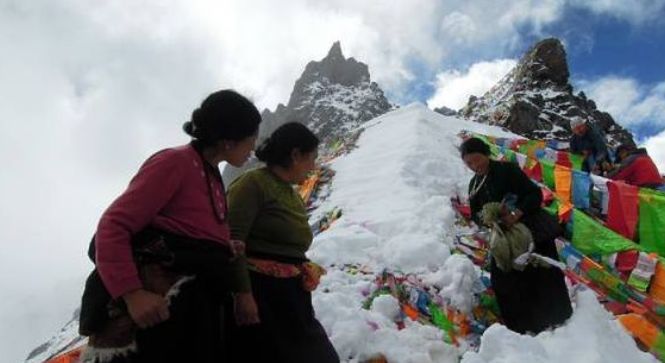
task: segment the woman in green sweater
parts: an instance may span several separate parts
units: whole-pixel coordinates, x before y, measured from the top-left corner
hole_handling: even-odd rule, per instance
[[[255,362],[313,362],[322,363],[340,361],[321,324],[316,320],[311,300],[311,291],[316,287],[322,268],[308,261],[305,255],[313,239],[304,203],[292,186],[304,181],[308,173],[315,168],[319,139],[302,124],[293,122],[279,127],[256,151],[256,157],[268,166],[246,172],[231,185],[228,192],[229,216],[232,238],[246,242],[246,257],[238,260],[236,272],[238,282],[244,292],[236,293],[234,311],[236,321],[229,334],[229,345],[232,361]]]

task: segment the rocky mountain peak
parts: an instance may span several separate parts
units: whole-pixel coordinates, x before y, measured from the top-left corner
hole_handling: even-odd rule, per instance
[[[287,105],[278,105],[275,111],[264,110],[262,114],[264,120],[261,127],[260,136],[265,138],[280,125],[286,122],[295,121],[305,124],[317,133],[324,142],[343,137],[345,132],[356,127],[361,123],[383,114],[393,108],[392,104],[387,100],[379,86],[375,82],[371,82],[369,70],[367,65],[352,58],[345,58],[342,51],[341,44],[338,40],[332,46],[325,57],[319,61],[312,61],[307,64],[302,74],[295,84]]]
[[[452,109],[445,106],[440,106],[442,107],[436,108],[435,107],[433,111],[443,115],[446,116],[457,116],[457,111]]]
[[[329,51],[325,59],[329,59],[334,60],[338,59],[342,61],[344,61],[344,57],[342,52],[341,45],[340,41],[335,41]]]
[[[566,59],[566,53],[562,43],[557,38],[548,38],[537,43],[525,54],[520,62],[521,66],[515,77],[520,81],[552,82],[555,86],[567,88],[569,75],[568,66]]]
[[[303,73],[300,78],[296,81],[293,92],[289,101],[289,106],[292,106],[303,100],[300,97],[307,87],[314,82],[326,80],[330,84],[335,84],[347,87],[358,86],[370,80],[370,76],[367,64],[356,61],[354,58],[345,58],[342,52],[340,41],[336,41],[330,49],[326,57],[319,61],[312,61],[307,64]]]
[[[611,115],[597,109],[596,104],[582,93],[575,95],[569,81],[569,73],[566,53],[563,45],[558,39],[548,38],[537,43],[527,51],[516,66],[494,86],[481,97],[471,96],[466,106],[458,112],[461,116],[483,123],[503,126],[511,131],[532,139],[554,139],[567,141],[572,134],[569,124],[571,117],[579,116],[594,124],[605,133],[608,141],[612,145],[626,142],[635,144],[631,134],[615,122]]]
[[[346,139],[352,130],[357,129],[361,124],[389,111],[394,107],[387,99],[378,84],[371,81],[368,65],[351,58],[345,58],[342,51],[341,43],[337,41],[332,46],[325,57],[319,61],[312,61],[307,64],[302,74],[296,81],[287,105],[279,104],[273,112],[267,109],[262,112],[263,119],[259,132],[259,141],[263,140],[282,124],[293,121],[300,122],[306,125],[317,134],[323,146],[329,143]],[[226,167],[222,175],[227,185],[244,169],[254,167],[256,163],[250,162],[242,169]]]

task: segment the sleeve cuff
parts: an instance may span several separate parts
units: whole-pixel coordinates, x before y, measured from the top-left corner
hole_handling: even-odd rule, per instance
[[[132,276],[119,280],[115,281],[111,284],[105,284],[109,292],[114,299],[118,299],[127,293],[136,290],[143,288],[143,286],[138,276]]]
[[[234,261],[229,265],[228,274],[228,284],[230,292],[236,293],[251,292],[251,283],[247,267],[246,257],[240,256]]]

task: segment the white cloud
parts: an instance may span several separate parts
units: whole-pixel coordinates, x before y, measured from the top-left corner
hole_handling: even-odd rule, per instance
[[[0,351],[6,361],[20,361],[29,350],[57,330],[78,303],[82,280],[90,267],[83,254],[101,211],[124,187],[142,160],[157,149],[187,141],[179,127],[206,94],[220,88],[234,88],[252,97],[260,107],[273,107],[279,102],[287,102],[293,83],[309,60],[322,58],[334,40],[341,40],[345,53],[369,64],[373,77],[386,90],[400,98],[404,84],[415,80],[414,62],[427,68],[425,74],[435,74],[442,64],[469,64],[471,60],[497,58],[510,51],[523,48],[523,32],[537,32],[560,18],[566,2],[554,0],[536,2],[528,0],[510,1],[421,0],[394,2],[343,0],[293,1],[251,0],[234,1],[198,0],[91,1],[83,0],[0,0],[0,164],[4,169],[0,183],[0,231],[3,250],[0,256],[0,322]],[[462,83],[463,73],[447,72],[451,81],[459,78],[464,92],[479,93],[471,80]]]
[[[614,76],[607,76],[593,81],[584,81],[579,84],[589,98],[596,102],[598,109],[610,113],[617,122],[626,128],[637,128],[644,123],[661,129],[665,127],[665,82],[661,82],[655,85],[642,85],[636,79]],[[665,173],[665,130],[659,134],[649,137],[644,141],[644,145],[662,173]]]
[[[512,59],[498,59],[490,62],[480,62],[472,65],[467,71],[463,72],[455,70],[439,73],[436,78],[436,90],[434,94],[428,101],[428,105],[433,108],[437,107],[444,106],[454,109],[459,109],[465,105],[471,95],[481,96],[500,80],[504,76],[517,64],[517,61]]]
[[[598,15],[609,15],[621,20],[625,20],[634,24],[640,24],[644,22],[658,21],[662,21],[663,10],[665,10],[665,0],[649,0],[635,1],[613,0],[570,0],[571,5],[585,8]]]
[[[665,130],[659,134],[649,138],[644,144],[649,154],[657,165],[659,170],[661,174],[665,174]]]
[[[455,11],[446,15],[441,22],[440,31],[442,34],[446,34],[455,46],[462,45],[466,43],[475,41],[478,31],[476,22],[469,16],[460,12]]]
[[[648,123],[659,126],[665,127],[665,82],[650,86],[642,85],[635,79],[615,76],[608,76],[592,81],[584,81],[579,84],[589,98],[596,102],[598,109],[608,112],[614,117],[617,122],[626,127],[634,127],[642,123]]]

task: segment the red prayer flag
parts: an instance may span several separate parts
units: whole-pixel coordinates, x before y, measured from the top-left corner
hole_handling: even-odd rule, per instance
[[[557,159],[556,164],[562,165],[572,169],[572,163],[569,157],[569,152],[559,151],[557,153]]]
[[[609,195],[609,200],[607,222],[607,226],[611,229],[627,238],[633,240],[638,219],[639,207],[639,188],[619,181],[611,181],[607,183]]]
[[[528,174],[530,178],[539,182],[542,182],[543,178],[542,177],[542,169],[541,165],[538,161],[534,161],[534,165],[529,169],[529,173]]]

